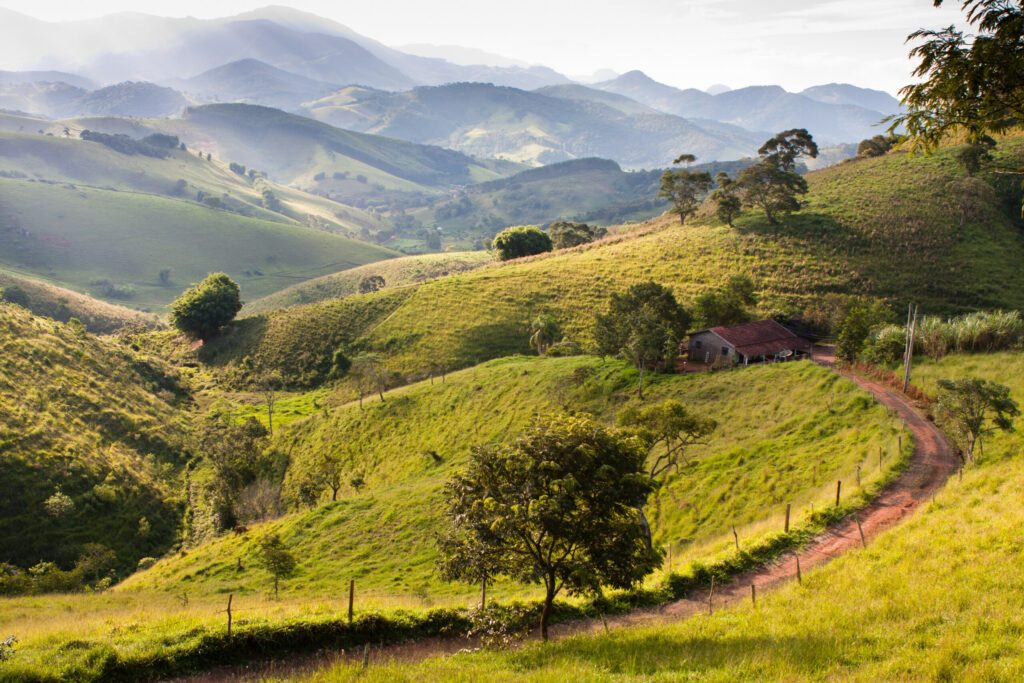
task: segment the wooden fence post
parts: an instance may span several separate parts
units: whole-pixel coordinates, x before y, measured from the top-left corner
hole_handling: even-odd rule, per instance
[[[798,554],[795,556],[796,560],[796,568],[798,584],[802,584],[802,575],[799,555]]]
[[[354,609],[354,579],[350,581],[349,593],[348,608],[348,622],[350,625],[353,623]]]
[[[233,594],[229,594],[229,597],[226,610],[227,614],[227,635],[230,640],[232,633],[232,608]]]
[[[752,583],[751,586],[751,592],[752,606],[756,608],[756,585]]]
[[[738,534],[735,525],[732,525],[732,530],[734,537],[735,546],[737,551],[741,550],[740,549],[738,538]]]
[[[836,495],[836,501],[835,505],[838,507],[840,504],[841,484],[841,480],[837,480]]]
[[[860,537],[862,543],[862,547],[866,548],[866,542],[859,515],[854,517],[857,525]]]
[[[672,544],[670,540],[667,547],[668,571],[671,575],[673,567],[672,548]]]
[[[787,503],[785,517],[784,533],[789,533],[790,520],[791,504]]]
[[[713,600],[715,585],[715,577],[716,576],[712,575],[710,589],[708,599],[708,614],[711,615],[713,611]]]
[[[364,647],[362,662],[362,668],[364,669],[368,668],[370,652],[370,646],[368,642]]]
[[[486,608],[487,588],[487,577],[485,574],[482,579],[481,590],[481,598],[480,607],[481,611]]]
[[[898,454],[902,454],[902,434],[901,434],[899,435],[898,436]]]

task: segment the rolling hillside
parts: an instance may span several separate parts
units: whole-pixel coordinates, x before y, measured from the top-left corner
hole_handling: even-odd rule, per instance
[[[283,308],[350,296],[359,292],[359,285],[364,278],[375,275],[382,277],[386,288],[402,287],[474,269],[493,262],[493,257],[488,251],[452,252],[394,258],[357,267],[306,281],[248,303],[240,315],[256,315]]]
[[[40,278],[108,300],[158,310],[192,283],[215,271],[226,271],[240,284],[244,298],[257,298],[303,280],[396,255],[385,249],[296,224],[252,218],[188,201],[140,193],[80,187],[73,184],[0,179],[0,268]],[[165,268],[170,270],[165,283],[159,275]]]
[[[36,315],[53,319],[62,322],[67,322],[72,318],[79,320],[88,331],[97,334],[111,333],[128,325],[158,328],[163,325],[156,316],[105,302],[68,289],[58,287],[37,279],[21,276],[8,272],[0,271],[0,300],[16,303]]]
[[[745,212],[734,229],[709,220],[682,228],[669,216],[596,244],[436,280],[402,291],[402,296],[351,298],[346,306],[384,307],[390,314],[373,328],[355,328],[339,320],[339,327],[315,330],[302,321],[335,314],[335,304],[328,302],[241,321],[228,336],[204,349],[204,357],[215,364],[232,366],[247,357],[254,366],[284,368],[295,381],[310,382],[340,343],[384,353],[391,369],[408,377],[426,373],[431,365],[463,367],[503,355],[528,352],[526,326],[536,314],[547,312],[557,318],[567,337],[587,345],[594,313],[602,308],[611,293],[649,278],[672,287],[682,301],[689,304],[700,291],[722,284],[730,274],[751,275],[761,295],[761,314],[798,314],[830,294],[863,295],[885,298],[901,306],[910,299],[920,303],[922,311],[937,312],[1024,306],[1024,285],[1018,275],[1024,247],[1017,220],[990,185],[979,178],[966,178],[950,149],[930,157],[894,153],[880,158],[859,160],[809,174],[808,206],[778,226],[769,226],[761,214]],[[1001,153],[1019,159],[1021,139],[1004,142]],[[304,339],[301,355],[289,342]]]
[[[687,120],[642,107],[603,102],[598,95],[587,99],[559,95],[563,90],[531,92],[481,83],[460,83],[436,87],[422,87],[398,94],[350,87],[306,106],[309,115],[337,126],[428,144],[440,145],[476,156],[501,158],[536,165],[594,156],[613,159],[630,168],[656,168],[665,166],[684,149],[706,160],[739,158],[753,154],[764,137],[737,129],[729,132],[705,130]]]
[[[280,69],[252,58],[240,60],[219,66],[180,82],[179,89],[209,101],[253,103],[291,111],[299,107],[303,102],[316,99],[340,87]]]
[[[0,303],[0,368],[0,480],[4,485],[0,503],[0,560],[26,569],[44,560],[69,570],[86,543],[100,543],[115,551],[120,570],[134,568],[139,557],[162,554],[177,538],[181,503],[174,477],[187,458],[182,410],[189,400],[167,367],[101,341],[73,327],[37,317],[17,306]],[[57,513],[47,511],[43,503],[57,491],[71,498],[71,506]],[[140,533],[140,518],[148,520]]]
[[[1024,508],[1017,493],[1024,484],[1024,470],[1019,455],[1023,443],[1019,432],[994,435],[986,446],[986,457],[965,471],[962,482],[951,480],[929,505],[864,549],[850,554],[766,594],[759,593],[756,608],[744,603],[669,625],[616,631],[503,653],[460,654],[411,665],[382,665],[363,672],[347,665],[307,680],[436,681],[491,680],[495,681],[600,680],[636,681],[701,679],[708,680],[809,681],[832,680],[864,681],[903,680],[1012,681],[1024,676],[1024,658],[1019,635],[1023,625],[1019,607],[1022,582],[1019,530],[1024,523]],[[1009,384],[1016,399],[1024,398],[1024,356],[1019,353],[948,358],[919,366],[919,381],[932,388],[936,378],[977,376]]]

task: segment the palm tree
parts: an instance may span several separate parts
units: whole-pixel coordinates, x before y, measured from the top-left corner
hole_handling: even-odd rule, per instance
[[[557,341],[561,337],[561,332],[557,322],[551,315],[540,315],[531,322],[530,327],[530,334],[529,345],[540,355],[544,355],[551,344]]]

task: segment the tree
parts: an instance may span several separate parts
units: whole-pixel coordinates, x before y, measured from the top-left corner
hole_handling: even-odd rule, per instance
[[[75,506],[74,501],[67,495],[57,488],[54,493],[44,501],[43,506],[46,513],[52,517],[57,518],[61,517],[71,512]]]
[[[166,287],[170,285],[171,281],[172,270],[169,268],[164,268],[159,271],[158,276],[160,286]]]
[[[863,350],[872,330],[891,321],[894,316],[892,309],[882,302],[856,300],[846,304],[837,324],[836,333],[836,354],[839,359],[848,362],[855,362]]]
[[[712,419],[700,417],[689,412],[683,404],[676,400],[671,399],[648,406],[629,406],[619,415],[619,426],[632,430],[645,443],[648,453],[648,476],[659,485],[664,475],[671,471],[678,471],[680,459],[689,464],[685,456],[686,449],[692,445],[705,444],[705,439],[717,428],[717,423]]]
[[[961,0],[967,23],[976,33],[968,34],[952,25],[940,30],[919,30],[908,36],[908,41],[922,41],[910,51],[911,58],[919,60],[913,76],[919,81],[899,91],[907,112],[891,119],[890,132],[904,126],[916,145],[932,150],[950,133],[966,130],[969,142],[978,142],[987,133],[1004,131],[1018,125],[1024,114],[1024,25],[1024,6],[1012,0]],[[933,0],[937,8],[943,4],[943,0]]]
[[[981,137],[978,141],[969,143],[957,151],[956,157],[964,167],[965,171],[968,176],[973,176],[979,172],[984,164],[993,160],[991,151],[996,145],[995,140],[986,135]]]
[[[677,355],[679,342],[683,339],[691,321],[690,314],[678,303],[670,290],[654,282],[632,285],[626,292],[612,294],[607,312],[596,317],[594,332],[598,353],[607,356],[620,355],[630,360],[639,372],[638,396],[643,399],[643,385],[645,372],[652,371],[664,366]]]
[[[810,134],[806,129],[791,129],[779,133],[764,143],[758,151],[762,161],[780,170],[792,173],[796,171],[796,160],[803,156],[814,158],[818,156],[819,150],[817,145]]]
[[[553,249],[553,244],[550,236],[542,231],[538,227],[531,225],[510,227],[498,233],[492,243],[492,247],[497,253],[499,260],[508,260],[548,252]]]
[[[170,316],[172,324],[181,331],[205,341],[210,339],[232,320],[241,308],[240,293],[238,285],[225,273],[214,273],[209,275],[201,282],[187,290],[172,303]]]
[[[716,188],[709,197],[716,204],[716,216],[732,228],[733,222],[742,209],[742,200],[739,192],[740,188],[738,183],[725,172],[720,172],[715,176]]]
[[[687,169],[681,170],[673,170],[669,169],[662,174],[659,195],[669,201],[672,205],[669,212],[679,214],[680,224],[685,224],[686,220],[696,212],[700,205],[703,196],[707,194],[713,183],[709,172],[693,172]],[[674,160],[674,164],[689,164],[697,159],[693,154],[682,154]]]
[[[745,169],[739,174],[737,182],[742,192],[743,200],[746,205],[763,210],[770,224],[775,225],[779,223],[779,215],[797,211],[803,206],[796,196],[808,193],[808,186],[806,180],[798,174],[782,170],[771,164],[763,161]]]
[[[273,436],[273,430],[274,416],[277,398],[275,393],[283,387],[284,382],[280,372],[275,370],[263,374],[259,379],[259,386],[264,395],[267,414],[268,424],[267,430],[269,435]]]
[[[530,347],[536,351],[538,355],[544,355],[551,344],[557,342],[561,337],[561,332],[557,320],[551,316],[546,314],[537,316],[530,324],[530,337],[529,341]]]
[[[871,138],[865,139],[858,144],[857,153],[859,157],[877,157],[882,156],[891,150],[893,145],[900,141],[900,136],[889,134],[891,135],[876,135]]]
[[[938,412],[943,421],[950,425],[962,448],[966,448],[966,460],[973,460],[976,445],[982,445],[982,437],[997,430],[1014,431],[1013,418],[1020,415],[1019,405],[1011,398],[1009,388],[993,381],[974,378],[965,378],[957,380],[939,379]]]
[[[549,225],[548,232],[552,240],[554,249],[565,249],[589,243],[606,236],[607,230],[601,227],[575,222],[563,220],[558,220]]]
[[[703,326],[710,327],[721,325],[734,325],[747,322],[751,319],[750,308],[757,304],[754,282],[746,275],[735,275],[730,277],[726,284],[719,289],[707,291],[698,296],[695,303],[695,313]]]
[[[217,526],[221,529],[232,528],[238,521],[238,497],[243,488],[261,476],[270,474],[274,464],[264,455],[267,445],[267,430],[254,417],[239,423],[236,418],[229,406],[216,406],[196,422],[193,448],[210,466],[214,474],[206,488],[217,519]]]
[[[381,402],[385,400],[383,393],[386,389],[387,377],[382,361],[378,355],[370,353],[364,353],[353,359],[348,373],[355,378],[360,408],[362,409],[364,396],[375,388],[379,395]]]
[[[603,586],[630,588],[661,564],[661,551],[647,545],[639,512],[655,486],[644,473],[645,447],[637,437],[606,427],[588,417],[566,416],[540,420],[511,444],[475,447],[466,471],[452,480],[445,489],[450,527],[440,542],[442,575],[451,580],[477,581],[489,575],[502,575],[519,582],[543,584],[545,597],[540,620],[541,635],[546,640],[553,601],[563,588],[572,594],[597,594]]]
[[[260,542],[256,554],[256,563],[273,576],[274,596],[278,598],[279,582],[294,575],[297,569],[297,562],[294,556],[287,548],[278,536],[275,534],[264,537]]]
[[[381,289],[385,286],[385,279],[381,276],[377,274],[373,274],[364,277],[359,281],[358,288],[360,293],[369,293],[377,291]]]

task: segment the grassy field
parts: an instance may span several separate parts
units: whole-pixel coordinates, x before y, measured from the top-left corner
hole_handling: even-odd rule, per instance
[[[167,368],[68,326],[33,316],[18,306],[0,303],[0,478],[3,494],[0,498],[0,562],[12,562],[25,569],[40,561],[56,561],[66,568],[78,557],[84,543],[100,543],[116,551],[119,569],[133,569],[141,556],[162,554],[177,538],[180,512],[175,479],[186,454],[183,412],[188,400]],[[45,513],[44,501],[58,489],[71,498],[74,508],[58,516]],[[139,533],[141,517],[148,519],[149,532]]]
[[[588,344],[594,313],[606,305],[610,293],[649,278],[671,287],[679,299],[690,304],[700,291],[723,284],[731,274],[751,275],[761,296],[760,313],[798,313],[830,294],[860,294],[884,298],[902,306],[907,299],[920,302],[922,312],[936,313],[985,308],[1024,306],[1024,285],[1017,271],[1024,256],[1022,234],[997,193],[979,178],[965,178],[949,149],[928,158],[896,153],[879,158],[859,160],[809,174],[808,207],[779,226],[769,226],[761,215],[747,211],[732,229],[709,220],[682,228],[670,216],[597,243],[430,281],[409,290],[384,321],[349,336],[358,348],[378,351],[387,357],[390,369],[407,377],[424,376],[431,365],[466,367],[492,358],[528,352],[528,321],[544,312],[556,317],[568,339]],[[207,350],[221,364],[236,365],[243,359],[257,366],[303,368],[288,378],[309,377],[312,367],[333,355],[341,332],[328,326],[309,330],[303,320],[329,316],[334,304],[325,302],[247,321],[237,333],[226,337]],[[1004,143],[1003,154],[1018,154],[1014,143]],[[380,306],[369,296],[364,305]]]
[[[182,200],[150,195],[23,180],[0,179],[0,267],[137,308],[160,309],[188,286],[215,271],[225,271],[240,283],[243,299],[266,295],[302,280],[391,257],[395,252],[304,226],[247,217]],[[158,279],[160,270],[170,268],[170,282],[163,286]]]
[[[967,469],[962,482],[954,480],[909,521],[883,535],[866,550],[856,551],[804,576],[803,585],[789,584],[760,597],[756,610],[746,603],[667,626],[620,631],[594,637],[577,637],[542,647],[534,645],[512,653],[481,653],[438,658],[419,664],[371,666],[369,670],[342,666],[311,680],[431,681],[645,681],[678,680],[727,681],[880,681],[1015,681],[1024,676],[1024,574],[1020,561],[1024,520],[1024,465],[1020,460],[1022,436],[1015,432],[990,438],[984,460]],[[1024,400],[1024,354],[1005,353],[982,356],[954,356],[918,366],[917,381],[931,388],[938,377],[980,376],[1009,384],[1017,401]]]
[[[247,304],[240,315],[259,315],[281,308],[345,297],[359,292],[359,285],[362,279],[371,275],[378,275],[384,278],[386,287],[396,287],[419,283],[429,280],[474,269],[492,262],[493,258],[489,252],[478,251],[474,252],[456,252],[402,257],[373,263],[303,282]]]
[[[7,294],[20,290],[25,296],[24,306],[36,315],[50,318],[66,323],[72,316],[82,322],[89,331],[98,334],[110,333],[128,324],[136,324],[154,328],[162,324],[156,316],[139,312],[122,306],[114,305],[74,291],[52,285],[36,279],[0,271],[0,289],[10,290]]]
[[[18,657],[9,669],[19,676],[72,670],[112,654],[125,660],[155,656],[167,647],[189,648],[223,627],[223,602],[233,592],[241,628],[334,618],[341,612],[348,580],[355,579],[359,610],[424,609],[471,604],[475,588],[442,582],[435,576],[433,533],[440,527],[439,488],[464,463],[471,444],[505,439],[526,425],[536,412],[576,406],[610,420],[635,391],[635,374],[618,362],[583,357],[562,359],[510,358],[388,393],[386,402],[332,407],[322,391],[306,400],[292,399],[296,414],[279,424],[275,443],[292,460],[285,493],[318,452],[335,451],[368,482],[360,493],[344,488],[337,503],[328,502],[170,556],[100,596],[64,596],[49,603],[33,596],[0,600],[0,631],[20,637]],[[849,477],[858,464],[875,461],[878,446],[892,452],[900,425],[849,382],[807,362],[708,375],[659,377],[651,389],[652,397],[676,397],[690,405],[711,406],[720,424],[712,446],[693,451],[694,463],[669,482],[649,510],[658,543],[673,543],[676,568],[691,560],[711,561],[729,554],[733,522],[747,543],[778,531],[785,502],[794,503],[794,524],[802,524],[813,502],[829,500],[836,476]],[[270,532],[279,533],[300,559],[299,575],[283,584],[280,601],[268,599],[269,577],[252,563],[254,543]],[[491,595],[500,601],[534,596],[535,589],[503,583],[491,587]],[[865,466],[865,486],[888,474]],[[57,614],[76,614],[74,635]],[[886,461],[887,470],[898,462],[893,456]]]

